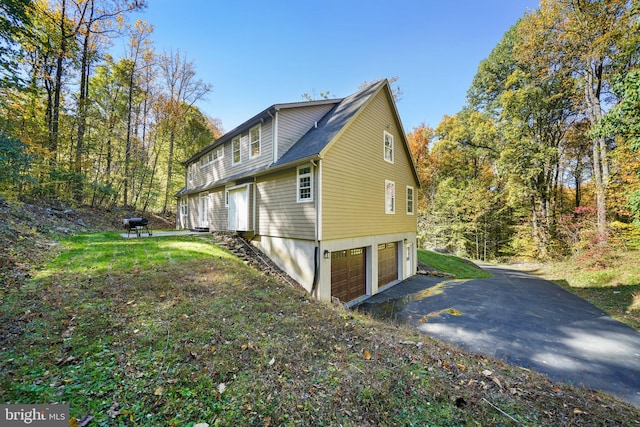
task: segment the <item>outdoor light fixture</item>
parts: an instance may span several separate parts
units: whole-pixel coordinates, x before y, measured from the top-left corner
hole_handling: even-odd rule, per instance
[[[324,257],[325,259],[329,259],[330,257],[330,252],[328,250],[324,250]]]

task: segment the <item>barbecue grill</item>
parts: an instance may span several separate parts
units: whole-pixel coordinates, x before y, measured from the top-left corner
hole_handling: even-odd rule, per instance
[[[128,230],[127,236],[128,238],[131,232],[135,232],[137,237],[140,237],[141,233],[146,230],[148,236],[151,236],[152,234],[148,227],[149,222],[147,218],[139,217],[135,218],[129,218],[123,219],[123,223],[124,227]]]

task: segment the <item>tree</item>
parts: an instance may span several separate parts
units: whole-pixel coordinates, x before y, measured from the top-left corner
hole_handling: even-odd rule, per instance
[[[31,0],[8,0],[0,3],[0,88],[7,87],[17,87],[21,82],[19,75],[16,71],[18,64],[18,50],[19,46],[16,41],[27,32],[30,25],[30,20],[29,9],[31,6]]]
[[[165,53],[159,56],[159,66],[164,85],[165,92],[160,98],[163,123],[168,132],[169,142],[167,161],[167,168],[166,181],[162,211],[166,213],[171,190],[173,186],[174,153],[177,133],[179,132],[190,109],[196,102],[202,99],[213,87],[196,78],[193,63],[187,60],[186,56],[177,51],[173,53]]]
[[[542,79],[543,75],[568,69],[576,78],[579,110],[590,123],[593,128],[603,117],[603,98],[610,85],[614,62],[622,40],[629,31],[628,12],[629,2],[625,0],[542,0],[538,11],[531,13],[520,31],[521,42],[518,54],[522,60],[531,63],[539,72],[534,78]],[[606,245],[608,233],[606,205],[606,190],[609,183],[609,147],[605,137],[594,135],[592,139],[592,161],[593,177],[596,195],[597,226],[600,245]]]

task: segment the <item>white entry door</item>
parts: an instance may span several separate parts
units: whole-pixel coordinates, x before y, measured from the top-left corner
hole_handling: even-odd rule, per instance
[[[199,226],[201,228],[208,228],[209,226],[208,214],[209,208],[209,195],[206,193],[200,195],[199,200],[198,208]]]
[[[413,275],[415,272],[413,258],[413,245],[412,243],[409,243],[405,244],[405,260],[406,264],[405,265],[406,271],[405,271],[403,276],[406,278]]]
[[[229,190],[228,197],[228,229],[236,231],[247,231],[249,223],[248,219],[249,209],[249,186],[244,186],[236,189]]]

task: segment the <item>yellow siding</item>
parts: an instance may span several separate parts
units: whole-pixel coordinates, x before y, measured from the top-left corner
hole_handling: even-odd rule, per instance
[[[414,186],[414,200],[417,193],[417,184],[412,169],[411,161],[404,146],[401,129],[395,119],[386,90],[381,90],[328,150],[323,161],[322,208],[323,240],[415,231],[417,222],[415,215],[406,215],[406,185]],[[385,180],[395,181],[396,201],[395,214],[385,214]],[[394,164],[384,161],[383,133],[385,130],[394,136]]]

